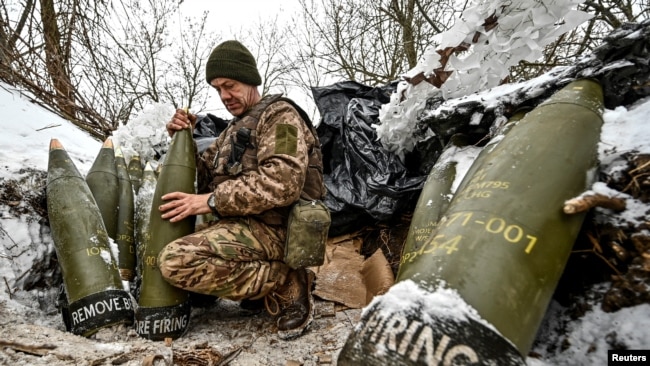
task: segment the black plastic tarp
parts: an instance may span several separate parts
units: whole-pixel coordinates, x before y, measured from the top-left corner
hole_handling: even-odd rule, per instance
[[[373,88],[351,81],[347,81],[328,86],[312,88],[314,99],[322,118],[317,129],[323,149],[323,157],[325,168],[325,184],[328,192],[325,201],[332,214],[332,223],[329,235],[338,235],[358,228],[363,224],[386,221],[407,209],[412,209],[427,176],[412,175],[397,155],[385,149],[378,140],[376,132],[372,125],[378,123],[378,116],[381,105],[387,103],[395,88],[394,84]]]
[[[228,125],[228,120],[223,119],[208,113],[206,115],[197,115],[197,121],[193,133],[193,137],[197,144],[197,148],[199,152],[203,152],[212,142]]]

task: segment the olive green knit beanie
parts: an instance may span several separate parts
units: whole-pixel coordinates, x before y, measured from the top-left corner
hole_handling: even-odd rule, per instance
[[[206,66],[206,80],[209,84],[214,78],[221,77],[237,80],[243,83],[256,86],[261,85],[261,78],[257,68],[256,62],[253,56],[248,49],[239,42],[235,40],[230,40],[222,43],[213,49],[208,59]]]

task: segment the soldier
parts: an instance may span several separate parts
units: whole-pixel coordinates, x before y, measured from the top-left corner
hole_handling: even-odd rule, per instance
[[[219,44],[211,53],[206,63],[206,80],[218,93],[225,107],[235,117],[206,151],[197,157],[197,194],[174,192],[163,196],[164,203],[159,208],[163,218],[175,222],[192,215],[212,214],[216,219],[209,227],[173,241],[162,250],[159,256],[159,267],[163,277],[173,285],[189,291],[216,296],[242,302],[242,307],[265,306],[270,315],[277,316],[278,335],[285,340],[300,335],[311,323],[313,316],[313,301],[311,290],[314,273],[304,268],[292,269],[283,261],[289,208],[300,199],[316,200],[324,198],[323,170],[319,139],[308,117],[293,101],[278,95],[260,96],[258,89],[261,80],[254,57],[240,42],[232,40]],[[170,136],[179,130],[195,126],[196,116],[179,109],[165,126]]]

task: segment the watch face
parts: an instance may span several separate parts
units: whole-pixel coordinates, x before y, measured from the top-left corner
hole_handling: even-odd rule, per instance
[[[215,195],[213,194],[209,196],[208,202],[207,202],[209,207],[214,210],[215,208]]]

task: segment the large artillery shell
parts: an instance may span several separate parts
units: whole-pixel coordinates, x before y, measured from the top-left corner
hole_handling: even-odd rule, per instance
[[[603,108],[603,98],[601,86],[593,80],[579,80],[568,85],[529,113],[513,126],[503,139],[477,158],[431,236],[419,249],[404,253],[397,282],[387,295],[410,283],[425,293],[454,292],[471,310],[459,318],[451,308],[444,311],[419,297],[399,303],[380,298],[365,311],[359,327],[351,334],[339,357],[339,365],[381,362],[385,364],[449,364],[456,361],[474,364],[523,365],[580,229],[584,215],[565,215],[562,210],[564,201],[589,189],[594,179]]]
[[[121,149],[117,148],[115,156],[115,164],[117,173],[119,193],[118,210],[118,216],[115,241],[119,251],[118,258],[118,265],[121,277],[124,281],[130,281],[135,277],[136,255],[134,241],[135,232],[134,225],[134,194],[127,168],[126,162]]]
[[[150,240],[145,249],[142,266],[143,272],[139,304],[135,317],[136,321],[136,330],[140,336],[154,340],[162,340],[167,337],[172,338],[180,337],[186,331],[190,316],[189,293],[170,284],[162,277],[157,264],[157,256],[165,245],[178,238],[194,232],[194,216],[174,223],[162,219],[160,213],[156,208],[163,204],[162,197],[165,193],[176,192],[194,193],[194,184],[196,171],[195,158],[195,149],[190,130],[186,129],[175,134],[165,158],[157,183],[154,195],[149,225],[151,234]]]
[[[133,319],[133,310],[130,298],[123,288],[117,267],[111,254],[108,237],[103,220],[92,193],[79,172],[58,140],[53,139],[50,144],[47,186],[47,201],[49,221],[58,261],[61,268],[68,306],[63,315],[68,330],[78,335],[89,336],[102,327],[122,323],[131,323]]]
[[[457,166],[458,162],[453,158],[455,154],[470,149],[479,149],[474,147],[466,147],[467,143],[463,137],[458,135],[453,137],[449,144],[446,146],[436,163],[431,169],[428,175],[418,200],[410,225],[403,249],[403,253],[409,253],[418,250],[426,241],[437,226],[438,220],[443,214],[450,202],[453,196],[452,191],[452,187],[457,175]]]
[[[86,182],[91,191],[101,213],[108,235],[111,239],[115,239],[117,232],[117,222],[119,199],[119,186],[115,162],[115,153],[112,139],[106,139],[89,171],[86,176]]]
[[[135,154],[130,158],[127,168],[131,181],[132,186],[135,194],[137,195],[139,191],[140,187],[142,183],[141,181],[143,176],[143,168],[141,160],[139,155]]]

